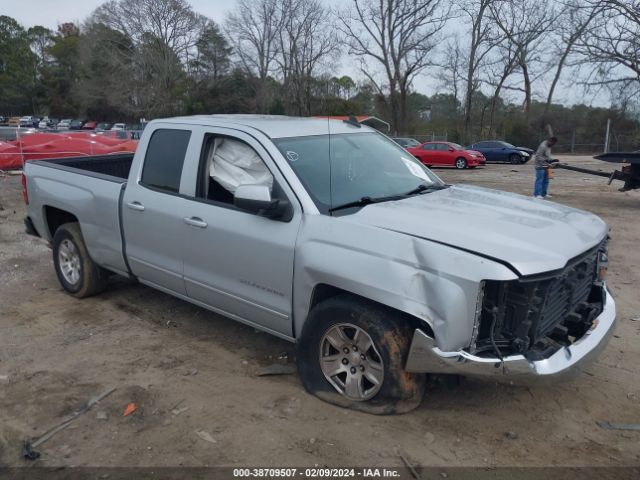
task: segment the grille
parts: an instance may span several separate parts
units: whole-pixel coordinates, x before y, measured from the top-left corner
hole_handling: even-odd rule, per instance
[[[533,347],[543,345],[550,336],[557,341],[570,341],[570,337],[577,338],[586,332],[593,318],[602,311],[601,295],[594,295],[594,290],[601,293],[602,288],[595,285],[597,278],[597,262],[599,252],[607,249],[604,242],[596,247],[571,260],[562,271],[542,276],[524,277],[519,280],[505,282],[487,281],[485,285],[485,294],[476,344],[471,348],[476,352],[500,350],[501,354],[516,353],[523,353]]]
[[[537,338],[545,336],[580,305],[587,301],[596,278],[597,258],[597,249],[579,261],[567,267],[560,276],[550,281],[547,290],[546,301],[542,309],[535,334]]]

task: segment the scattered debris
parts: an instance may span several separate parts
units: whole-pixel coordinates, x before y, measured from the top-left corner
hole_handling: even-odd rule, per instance
[[[640,424],[617,424],[611,423],[607,421],[597,421],[597,423],[601,428],[611,430],[625,430],[640,431]]]
[[[183,376],[194,376],[198,374],[199,372],[199,370],[197,369],[190,369],[192,370],[188,370],[183,373]]]
[[[635,316],[637,317],[633,317],[629,320],[636,322],[640,322],[640,316]]]
[[[126,417],[132,414],[138,410],[138,406],[134,403],[129,403],[126,407],[123,413],[123,417]]]
[[[316,440],[315,438],[311,438],[309,441],[309,442],[311,445],[315,444]]]
[[[435,440],[435,436],[430,432],[426,432],[424,435],[424,440],[426,444],[432,444]]]
[[[518,439],[518,435],[516,432],[508,431],[504,433],[504,435],[507,439],[514,440]]]
[[[7,375],[0,375],[0,383],[8,383],[9,381],[9,376]]]
[[[66,428],[77,418],[91,409],[95,405],[115,391],[117,388],[112,388],[97,397],[90,399],[88,403],[84,405],[78,410],[65,419],[62,423],[48,431],[33,442],[24,442],[22,453],[23,458],[34,460],[36,459],[41,455],[37,452],[33,451],[34,448],[42,444],[59,432]]]
[[[29,442],[25,441],[22,448],[21,453],[21,457],[28,460],[37,460],[41,455],[40,453],[34,450],[32,444]]]
[[[408,460],[400,451],[397,447],[396,449],[396,453],[400,458],[405,465],[409,470],[413,478],[417,480],[421,480],[421,478],[419,474],[415,469],[414,467]]]
[[[292,365],[276,363],[263,368],[257,373],[257,376],[284,375],[294,374],[297,369]]]
[[[108,419],[108,415],[107,413],[103,411],[99,411],[98,413],[97,411],[96,418],[99,420],[106,420]]]
[[[203,430],[196,430],[195,432],[197,436],[203,440],[214,444],[218,442],[207,432]]]
[[[175,408],[171,410],[171,413],[175,416],[177,416],[189,410],[190,407],[185,407],[181,408]]]

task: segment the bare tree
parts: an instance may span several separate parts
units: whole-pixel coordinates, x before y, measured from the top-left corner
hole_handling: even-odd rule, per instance
[[[543,45],[555,17],[555,13],[550,0],[496,0],[490,7],[491,17],[504,37],[504,42],[510,45],[510,49],[514,52],[518,71],[522,74],[523,82],[524,105],[523,110],[528,115],[530,111],[532,99],[532,83],[535,77],[532,68],[534,64],[542,61],[541,54],[543,50]]]
[[[460,101],[460,93],[462,90],[462,85],[466,78],[464,73],[467,60],[459,41],[459,37],[455,36],[447,42],[443,52],[443,61],[440,66],[436,71],[436,76],[439,80],[443,89],[452,93],[456,101]]]
[[[269,101],[268,92],[268,78],[275,66],[275,60],[278,53],[278,37],[280,28],[279,21],[277,0],[239,0],[235,8],[227,17],[225,23],[225,31],[242,66],[249,73],[257,77],[256,94],[257,108],[264,114],[267,110]]]
[[[494,129],[495,113],[503,90],[510,76],[515,72],[518,65],[519,50],[517,46],[510,42],[504,42],[499,45],[495,59],[486,69],[486,83],[493,87],[493,93],[491,97],[491,103],[489,117],[489,131],[492,136]]]
[[[433,54],[439,40],[439,36],[451,11],[442,0],[353,0],[352,8],[343,9],[337,14],[338,26],[345,36],[351,54],[361,59],[363,67],[362,72],[376,87],[381,94],[388,89],[388,101],[390,107],[393,127],[396,132],[405,132],[407,128],[407,97],[413,80],[428,66],[434,64]],[[367,59],[378,63],[384,73],[385,83],[377,81],[371,68],[365,63]]]
[[[472,105],[472,99],[479,86],[478,72],[485,62],[486,58],[496,45],[498,38],[490,15],[492,6],[497,3],[497,0],[461,0],[460,9],[464,17],[470,21],[469,46],[465,57],[466,63],[464,110],[464,132],[465,140],[471,140]]]
[[[128,62],[132,67],[129,79],[132,85],[131,103],[135,109],[150,115],[168,115],[176,113],[182,108],[177,95],[180,84],[184,76],[184,70],[195,50],[195,46],[204,24],[200,15],[196,14],[186,0],[111,0],[94,11],[87,23],[102,25],[111,31],[118,32],[121,36],[113,36],[119,44],[125,44],[120,39],[127,39],[125,50],[116,50],[118,55],[126,54],[130,57]]]
[[[148,41],[149,36],[155,37],[175,55],[186,61],[192,49],[200,35],[201,19],[193,10],[186,0],[110,0],[97,9],[93,15],[93,20],[122,33],[133,40],[133,44],[142,44]]]
[[[607,86],[628,97],[640,94],[640,0],[582,0],[583,8],[597,9],[598,13],[594,20],[590,23],[576,43],[576,51],[581,55],[583,64],[587,64],[590,70],[590,75],[585,84],[592,86]]]
[[[319,67],[333,55],[337,45],[335,32],[331,25],[330,12],[317,0],[279,0],[279,14],[281,27],[279,35],[279,53],[277,60],[279,67],[279,72],[283,78],[283,87],[289,94],[287,98],[292,110],[299,115],[309,115],[311,111],[311,91],[313,76]]]
[[[576,43],[581,39],[591,24],[602,11],[600,2],[594,2],[586,6],[582,0],[570,0],[562,5],[563,9],[557,20],[555,30],[559,45],[554,57],[555,72],[548,93],[544,111],[544,115],[547,115],[563,70],[569,59],[576,47]]]

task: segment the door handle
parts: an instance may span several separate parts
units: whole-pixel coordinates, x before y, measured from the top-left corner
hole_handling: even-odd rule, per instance
[[[145,207],[140,203],[136,201],[128,203],[127,202],[127,207],[133,210],[140,211],[144,211],[145,209]]]
[[[189,225],[192,226],[200,228],[205,228],[209,225],[199,217],[184,217],[184,222]]]

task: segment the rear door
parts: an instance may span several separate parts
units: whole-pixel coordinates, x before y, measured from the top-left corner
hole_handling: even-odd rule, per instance
[[[432,154],[433,160],[433,165],[441,166],[446,165],[450,165],[451,162],[448,159],[448,145],[443,143],[434,143],[432,145],[434,149]]]
[[[192,134],[190,129],[171,128],[157,128],[152,134],[147,146],[142,171],[137,181],[130,181],[125,190],[122,205],[122,218],[124,227],[126,254],[132,272],[144,283],[184,295],[186,291],[183,278],[183,253],[189,247],[183,235],[185,200],[179,196],[182,173]]]
[[[421,146],[418,150],[418,157],[424,165],[431,166],[437,163],[435,148],[435,144],[429,143]]]
[[[496,151],[494,142],[490,142],[480,142],[478,145],[480,151],[484,154],[487,161],[498,161],[500,160],[499,156]]]
[[[184,249],[184,277],[188,296],[214,310],[243,322],[258,326],[277,334],[292,336],[292,307],[294,252],[302,211],[295,197],[264,147],[252,136],[232,129],[204,127],[197,141],[202,147],[198,172],[189,178],[197,178],[190,198],[186,200],[181,230],[188,247]],[[271,178],[272,196],[291,203],[291,217],[285,220],[275,220],[240,210],[233,205],[233,183],[250,184],[264,180],[266,175]],[[236,145],[255,161],[251,168],[241,161],[236,164],[224,163],[224,172],[236,172],[223,180],[216,176],[217,163],[224,145]],[[261,173],[255,176],[256,164]]]

